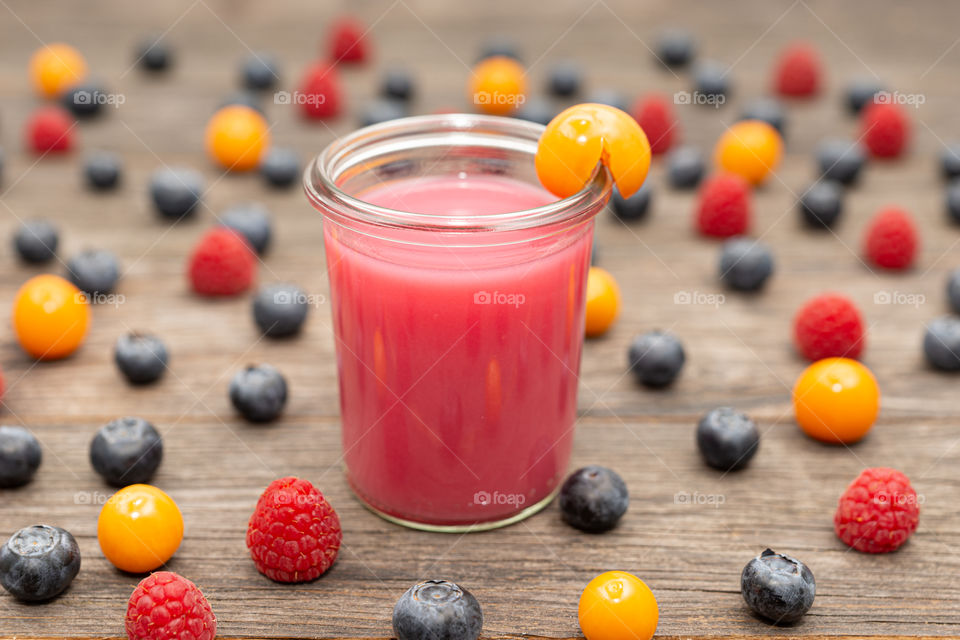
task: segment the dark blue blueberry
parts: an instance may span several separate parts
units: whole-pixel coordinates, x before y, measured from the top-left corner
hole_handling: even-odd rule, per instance
[[[269,248],[272,237],[272,227],[270,213],[262,204],[252,202],[235,205],[224,212],[219,219],[221,225],[232,229],[242,235],[254,249],[258,255],[263,255]]]
[[[669,183],[676,189],[691,189],[696,187],[703,178],[705,171],[705,160],[700,150],[691,146],[683,146],[669,152],[667,159],[668,166],[667,170]]]
[[[364,105],[360,112],[359,123],[361,127],[369,126],[405,117],[408,115],[407,110],[404,104],[398,100],[382,98],[375,98]]]
[[[197,172],[189,169],[177,168],[163,168],[155,171],[152,176],[150,186],[150,194],[157,211],[164,217],[172,219],[180,219],[193,213],[200,202],[204,188],[202,176]]]
[[[558,499],[561,516],[566,523],[585,532],[600,533],[614,528],[628,508],[629,498],[627,486],[619,475],[613,470],[600,466],[587,466],[572,473],[562,485]]]
[[[168,351],[163,341],[159,337],[149,334],[129,333],[120,336],[115,344],[114,359],[120,371],[131,384],[149,384],[161,378],[167,369],[169,358]]]
[[[114,289],[120,277],[120,265],[115,255],[111,252],[104,250],[86,250],[68,259],[66,266],[66,277],[82,291],[88,294],[93,302],[97,302],[99,296],[111,293]]]
[[[943,316],[933,320],[927,325],[923,341],[923,350],[928,363],[935,368],[944,371],[955,371],[960,370],[960,318],[953,316]]]
[[[940,158],[941,172],[944,178],[948,180],[952,180],[960,176],[960,144],[953,143],[944,148],[941,153]]]
[[[755,454],[759,444],[759,432],[754,422],[747,416],[729,407],[721,407],[710,411],[702,417],[698,424],[696,435],[697,446],[705,462],[713,468],[724,471],[731,471],[744,468]]]
[[[261,287],[253,301],[253,314],[256,323],[264,335],[272,337],[283,337],[293,335],[299,332],[306,318],[309,308],[307,296],[298,286],[290,284],[276,283]]]
[[[628,363],[630,369],[641,384],[651,387],[664,387],[673,383],[681,371],[686,359],[683,347],[679,340],[671,333],[659,331],[652,331],[635,338],[629,347],[628,356]]]
[[[152,424],[139,417],[123,417],[110,422],[100,428],[91,442],[89,452],[91,464],[96,472],[109,484],[119,487],[148,482],[155,474],[162,460],[163,454],[162,438]]]
[[[269,365],[250,365],[236,374],[230,383],[229,394],[232,404],[243,417],[252,422],[268,422],[278,417],[285,405],[288,393],[285,379],[277,369]]]
[[[844,185],[851,185],[856,182],[866,161],[865,155],[859,144],[850,140],[838,139],[828,139],[821,142],[817,148],[816,155],[818,170],[822,179],[834,181]]]
[[[960,179],[951,182],[946,188],[946,209],[949,220],[955,224],[960,224]]]
[[[836,182],[822,180],[813,184],[802,194],[798,203],[803,221],[812,228],[826,229],[832,227],[841,215],[843,207],[843,192]]]
[[[144,69],[151,71],[162,71],[168,68],[172,62],[172,53],[166,43],[159,37],[153,36],[145,39],[141,42],[137,50],[137,60],[139,65]]]
[[[624,111],[629,111],[629,105],[628,100],[624,94],[616,89],[606,88],[599,88],[592,91],[584,102],[601,104],[611,106]]]
[[[946,289],[949,305],[954,312],[960,314],[960,269],[955,269],[949,273]]]
[[[741,120],[759,120],[768,123],[780,133],[781,137],[785,136],[786,128],[786,114],[780,101],[771,97],[762,97],[753,100],[745,106],[741,114]]]
[[[413,77],[406,69],[392,68],[386,71],[383,76],[381,86],[381,94],[384,98],[406,102],[413,98],[415,91],[415,85]]]
[[[38,602],[51,599],[60,594],[69,586],[79,571],[81,563],[80,550],[73,536],[66,530],[45,525],[35,525],[18,530],[0,550],[0,584],[17,599],[28,602]]]
[[[245,60],[242,67],[242,74],[243,86],[250,91],[265,91],[274,87],[279,81],[279,70],[278,65],[274,57],[265,53],[253,53]]]
[[[664,31],[658,39],[656,47],[656,56],[661,63],[669,67],[682,67],[688,65],[696,55],[696,44],[692,34],[685,30],[679,29],[670,29]]]
[[[31,220],[23,223],[14,234],[13,243],[18,254],[25,263],[39,264],[48,262],[55,257],[59,239],[58,228],[50,222],[45,220]]]
[[[878,93],[885,90],[885,86],[877,80],[873,78],[858,78],[849,83],[846,90],[846,104],[849,111],[855,115],[859,113],[867,103],[872,101],[873,97]]]
[[[31,481],[40,465],[42,458],[42,452],[38,441],[27,429],[17,426],[0,426],[0,488],[12,488],[22,486]]]
[[[103,151],[99,151],[90,154],[86,159],[84,165],[84,176],[89,186],[96,190],[107,190],[115,188],[120,181],[122,170],[121,160],[117,154]]]
[[[507,57],[522,62],[517,42],[508,36],[498,34],[487,38],[482,44],[478,61],[493,57]]]
[[[475,597],[467,590],[451,582],[443,580],[426,580],[415,585],[406,591],[397,602],[394,608],[392,620],[394,633],[398,640],[476,640],[482,631],[483,617],[481,608]]]
[[[217,105],[217,110],[227,106],[239,105],[248,107],[264,115],[264,110],[259,96],[251,91],[239,91],[228,96]]]
[[[553,66],[549,71],[548,80],[548,91],[552,94],[559,97],[570,97],[579,93],[581,89],[583,73],[581,67],[573,61],[560,61]]]
[[[771,252],[766,245],[752,239],[743,237],[737,237],[726,240],[722,247],[719,263],[719,273],[721,282],[733,289],[741,291],[755,291],[762,288],[774,270],[774,260]]]
[[[694,70],[694,89],[698,95],[693,96],[693,103],[714,106],[723,104],[730,90],[728,75],[729,71],[728,67],[716,61],[707,60],[699,63]]]
[[[61,99],[62,104],[77,118],[90,118],[99,114],[103,106],[109,103],[114,103],[115,97],[108,94],[107,90],[101,85],[89,82],[84,82],[70,89],[64,93]]]
[[[639,190],[628,198],[625,198],[620,194],[618,189],[614,188],[611,197],[612,212],[623,221],[638,221],[645,218],[649,209],[653,195],[652,187],[649,180],[643,184]]]
[[[543,98],[536,96],[528,97],[516,113],[514,117],[544,125],[549,123],[557,113],[550,102]]]
[[[299,154],[292,149],[281,147],[272,147],[262,157],[259,170],[270,186],[281,188],[294,184],[300,176],[301,166]]]
[[[741,576],[741,593],[749,608],[756,614],[775,624],[789,624],[797,621],[809,610],[814,601],[816,588],[814,576],[808,567],[794,558],[767,549],[746,564]]]

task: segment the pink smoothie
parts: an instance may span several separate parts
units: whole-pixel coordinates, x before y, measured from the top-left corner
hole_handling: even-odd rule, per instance
[[[592,238],[592,221],[549,239],[505,247],[465,247],[450,233],[450,247],[419,247],[390,241],[390,231],[377,240],[364,237],[347,242],[335,224],[324,225],[337,345],[344,454],[349,482],[362,499],[391,517],[434,525],[460,525],[503,520],[549,497],[564,478],[571,449],[583,331],[584,291]],[[399,181],[358,194],[366,202],[407,212],[454,215],[486,215],[525,210],[556,200],[537,186],[507,178],[482,176],[460,179],[453,177],[421,178]]]

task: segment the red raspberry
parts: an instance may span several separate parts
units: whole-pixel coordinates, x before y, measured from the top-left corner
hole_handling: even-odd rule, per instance
[[[250,287],[254,279],[256,268],[254,253],[249,244],[238,234],[232,230],[224,227],[217,227],[207,232],[196,246],[189,262],[189,277],[194,290],[198,294],[209,296],[231,296],[242,292]]]
[[[783,50],[775,68],[774,84],[777,92],[783,96],[792,97],[808,97],[814,95],[819,91],[822,72],[819,56],[812,45],[805,43],[794,43]]]
[[[835,531],[840,539],[850,547],[868,553],[882,553],[894,551],[904,544],[918,526],[919,512],[919,500],[907,477],[896,469],[878,467],[865,469],[848,487],[840,498],[834,518]]]
[[[861,119],[861,134],[864,145],[873,156],[881,158],[891,158],[899,156],[905,148],[910,135],[910,124],[901,105],[889,102],[878,102],[876,95],[874,101],[867,105],[862,112]]]
[[[632,114],[646,134],[653,154],[661,154],[669,150],[679,133],[678,122],[671,103],[661,94],[653,93],[641,98],[636,101],[631,110]]]
[[[864,238],[863,251],[868,260],[880,267],[895,270],[906,269],[913,263],[919,244],[919,238],[915,224],[907,212],[895,207],[889,207],[878,212],[867,226]]]
[[[699,202],[696,214],[696,225],[700,232],[707,236],[726,237],[745,233],[749,227],[751,215],[750,208],[750,188],[748,183],[738,175],[730,174],[720,174],[707,179],[699,191]]]
[[[161,571],[152,574],[141,581],[130,596],[126,614],[126,632],[130,640],[211,640],[215,637],[217,624],[210,605],[197,586],[189,580],[173,572]]]
[[[363,62],[367,59],[368,53],[367,40],[364,25],[351,18],[342,18],[332,25],[330,31],[330,51],[331,59],[335,62]]]
[[[308,481],[294,477],[285,477],[270,484],[261,496],[249,521],[246,543],[257,569],[272,580],[279,582],[307,582],[317,578],[328,570],[336,560],[342,539],[342,532],[338,516],[321,492]]]
[[[861,353],[865,345],[864,325],[861,313],[850,299],[839,294],[827,293],[811,298],[799,309],[794,319],[794,336],[797,349],[804,358],[814,361],[829,357],[838,357],[857,358]]]
[[[315,119],[334,117],[338,115],[340,111],[341,93],[339,75],[335,66],[327,63],[317,63],[308,68],[303,80],[297,98],[305,117]]]
[[[36,110],[29,119],[26,127],[28,147],[38,153],[69,151],[72,146],[73,136],[72,131],[75,121],[66,110],[55,106],[47,106]]]

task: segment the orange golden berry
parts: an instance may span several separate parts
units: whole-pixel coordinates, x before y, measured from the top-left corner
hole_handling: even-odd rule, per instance
[[[78,348],[85,338],[90,316],[89,305],[84,294],[70,282],[56,275],[44,274],[33,277],[21,286],[14,300],[12,321],[17,338],[22,348],[33,357],[45,360],[53,360],[68,356]]]
[[[590,267],[587,280],[585,334],[589,337],[595,337],[606,333],[616,320],[619,314],[621,299],[619,287],[611,274],[602,268],[596,267]]]
[[[804,370],[793,389],[793,400],[797,423],[808,436],[824,442],[851,444],[863,438],[871,428],[879,412],[880,392],[875,378],[868,368],[854,359],[832,357],[818,360]]]
[[[469,90],[472,101],[480,111],[494,115],[509,115],[524,101],[526,90],[525,70],[516,60],[503,56],[494,56],[483,60],[474,67],[470,80]]]
[[[62,94],[69,88],[82,82],[87,77],[87,65],[82,55],[74,48],[69,45],[61,43],[54,43],[42,47],[35,52],[29,61],[29,74],[37,93],[46,98],[53,98]]]
[[[783,145],[781,137],[777,130],[768,123],[757,120],[745,120],[732,125],[720,138],[715,149],[715,162],[721,170],[739,175],[754,185],[764,182],[779,164],[783,151]]]
[[[243,171],[254,169],[259,165],[260,159],[270,142],[269,125],[260,113],[250,107],[242,105],[229,105],[220,109],[213,115],[206,128],[206,148],[211,157],[226,170]]]
[[[655,633],[659,616],[658,605],[652,592],[644,582],[632,574],[621,571],[609,571],[594,578],[584,590],[579,600],[578,617],[581,629],[587,640],[650,640]]]
[[[133,573],[143,573],[158,568],[169,560],[179,547],[183,536],[183,518],[177,505],[166,493],[154,486],[142,484],[136,484],[125,487],[116,493],[104,504],[98,520],[97,531],[98,540],[102,551],[109,561],[121,570]]]

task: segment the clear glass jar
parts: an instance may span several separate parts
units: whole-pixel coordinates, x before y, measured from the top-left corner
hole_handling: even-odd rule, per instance
[[[567,471],[576,416],[577,387],[584,330],[584,298],[592,244],[593,219],[609,198],[611,182],[608,172],[599,170],[579,194],[558,201],[541,189],[535,174],[533,158],[543,126],[519,120],[478,115],[446,114],[401,119],[362,129],[333,143],[306,168],[305,187],[309,200],[322,214],[339,377],[343,451],[348,482],[364,504],[387,519],[416,528],[446,531],[487,529],[515,522],[545,507],[556,493]]]

